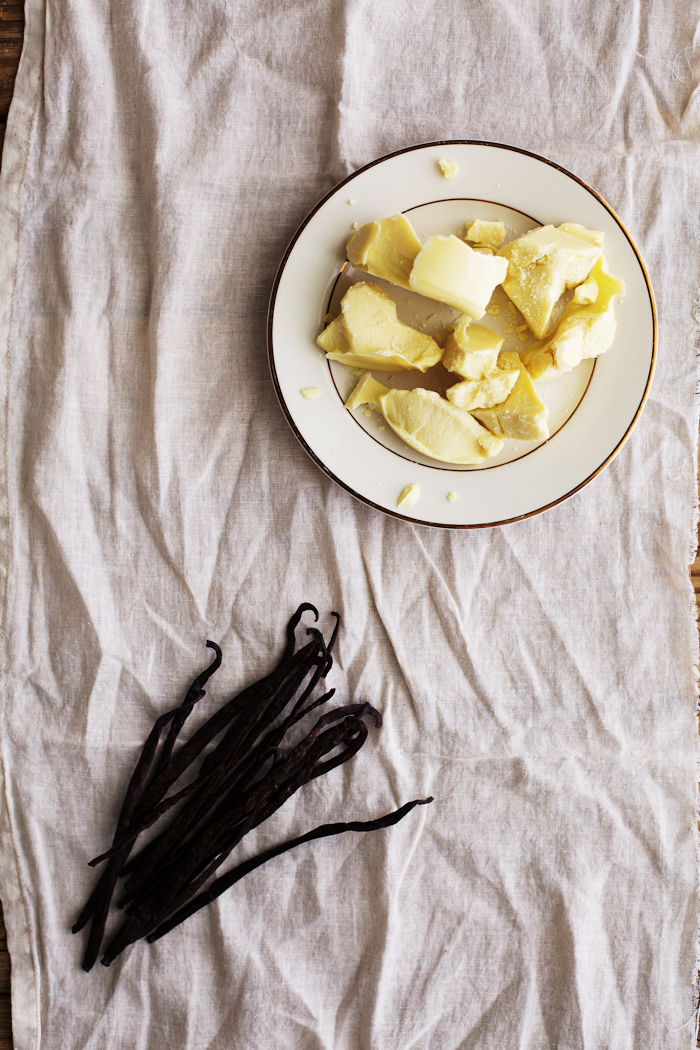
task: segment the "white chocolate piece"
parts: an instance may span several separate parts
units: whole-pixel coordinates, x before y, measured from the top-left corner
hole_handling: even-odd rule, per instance
[[[500,221],[475,220],[466,225],[464,237],[466,241],[474,242],[476,245],[496,249],[500,247],[504,240],[506,235],[506,228],[504,223]]]
[[[326,353],[327,359],[336,360],[350,367],[381,371],[416,370],[423,372],[441,360],[443,351],[432,338],[397,320],[395,303],[380,286],[363,282],[351,286],[343,297],[340,316],[318,337],[317,342]]]
[[[507,275],[503,283],[504,291],[523,314],[525,320],[537,338],[545,338],[553,308],[566,288],[572,288],[584,281],[601,254],[601,249],[587,240],[551,226],[543,226],[518,238],[499,250],[498,255],[508,261]]]
[[[499,367],[505,369],[518,368],[520,375],[509,396],[502,404],[489,409],[475,410],[472,415],[498,437],[529,441],[549,438],[549,429],[547,423],[548,410],[537,394],[532,381],[517,353],[506,351],[499,356]]]
[[[476,319],[482,317],[495,288],[505,277],[508,270],[507,260],[477,252],[455,236],[444,237],[439,235],[430,238],[415,259],[409,280],[410,287],[418,293],[447,304]]]
[[[575,295],[567,306],[551,339],[541,347],[534,347],[523,354],[523,362],[534,381],[546,379],[570,371],[583,360],[597,357],[606,351],[614,340],[616,325],[614,309],[615,299],[624,295],[625,287],[623,282],[609,273],[603,256],[592,269],[590,283],[596,285],[598,290],[594,302],[585,303],[577,302]]]
[[[493,371],[496,367],[499,352],[504,339],[492,330],[478,324],[470,324],[470,318],[464,314],[446,340],[442,362],[445,368],[466,380],[479,380]]]
[[[350,237],[346,245],[347,256],[353,267],[408,289],[410,273],[415,259],[423,247],[410,222],[405,216],[398,214],[392,218],[366,223]]]

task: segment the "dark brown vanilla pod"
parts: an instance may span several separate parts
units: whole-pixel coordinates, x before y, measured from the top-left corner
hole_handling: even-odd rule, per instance
[[[207,891],[196,896],[146,938],[149,944],[155,942],[202,908],[211,903],[224,892],[248,874],[268,861],[308,842],[349,832],[366,832],[385,829],[396,824],[417,806],[431,803],[435,800],[431,796],[424,799],[417,799],[405,804],[397,810],[382,817],[364,822],[355,821],[335,823],[323,825],[294,839],[271,848],[241,863],[211,884]]]
[[[307,603],[302,603],[290,619],[287,629],[287,647],[273,673],[232,699],[171,759],[169,754],[185,719],[178,724],[177,733],[170,734],[166,743],[166,761],[159,760],[158,771],[148,787],[144,788],[149,776],[163,729],[171,720],[185,713],[186,719],[195,703],[205,695],[202,686],[221,664],[221,650],[213,643],[208,643],[216,652],[216,658],[207,669],[195,678],[180,706],[166,713],[157,720],[147,740],[127,790],[115,831],[112,848],[92,863],[108,860],[107,867],[72,929],[75,934],[92,918],[91,930],[83,965],[86,970],[90,969],[96,960],[117,878],[128,859],[136,835],[132,829],[143,824],[150,826],[147,815],[217,734],[242,710],[255,703],[260,692],[274,692],[287,675],[307,659],[317,646],[312,642],[299,653],[295,653],[296,642],[295,631],[305,610],[312,611],[317,620],[318,611]]]
[[[176,740],[194,706],[205,694],[204,686],[212,675],[219,669],[222,659],[222,652],[219,646],[208,639],[205,645],[215,651],[215,658],[211,665],[195,678],[186,695],[180,710],[173,719],[155,772],[156,777],[168,765]]]
[[[215,643],[207,641],[207,646],[216,650],[216,656],[209,668],[195,679],[180,706],[164,714],[157,719],[145,744],[129,783],[119,816],[113,842],[126,832],[149,775],[155,756],[162,731],[169,722],[173,722],[181,728],[193,707],[206,693],[201,687],[221,664],[221,651]],[[114,853],[82,912],[71,929],[74,934],[80,931],[88,920],[93,919],[82,966],[88,972],[96,961],[103,936],[110,905],[119,872],[128,856],[130,845]],[[174,743],[177,734],[168,734]]]
[[[303,602],[288,621],[284,651],[273,671],[223,704],[184,744],[178,741],[191,710],[204,694],[204,685],[221,664],[221,650],[213,643],[206,644],[217,652],[215,659],[192,683],[180,706],[158,718],[149,736],[126,793],[110,849],[90,863],[106,862],[102,875],[73,929],[75,933],[92,917],[83,967],[90,970],[99,953],[109,909],[119,875],[128,876],[119,906],[125,919],[104,952],[102,963],[107,966],[128,946],[144,936],[156,940],[264,862],[306,842],[348,831],[367,831],[390,827],[416,806],[433,800],[416,800],[376,821],[324,825],[235,867],[221,878],[213,878],[246,834],[266,820],[305,785],[353,758],[368,739],[368,720],[381,727],[381,714],[368,703],[353,703],[327,710],[306,730],[302,720],[334,697],[333,688],[315,697],[317,687],[331,669],[340,620],[338,613],[328,644],[318,628],[307,628],[307,641],[298,649],[296,632],[306,611],[319,620],[316,607]],[[155,824],[156,832],[147,845],[130,857],[140,835]],[[167,725],[170,730],[161,746],[161,737]]]
[[[228,749],[217,748],[217,763],[204,772],[206,761],[202,766],[198,779],[177,796],[171,798],[172,803],[187,794],[193,794],[190,805],[181,811],[167,830],[155,840],[130,864],[123,869],[124,874],[133,873],[133,878],[140,881],[152,871],[155,863],[173,841],[190,832],[193,827],[217,801],[234,785],[240,787],[245,785],[247,769],[249,777],[255,775],[257,758],[263,751],[280,743],[285,733],[304,713],[325,702],[333,695],[333,689],[301,711],[297,710],[299,703],[309,694],[306,689],[291,714],[281,726],[267,734],[251,751],[246,752],[246,746],[270,720],[268,716],[258,721],[251,735],[249,723],[245,723],[246,735],[240,721],[234,724],[243,739],[237,742],[234,735],[227,734]],[[132,881],[130,880],[128,898],[132,893]],[[147,823],[153,823],[155,817],[150,816]]]
[[[258,777],[269,756],[275,756],[277,765],[284,758],[277,746],[282,740],[287,730],[313,710],[325,703],[333,697],[335,690],[330,690],[299,711],[299,704],[308,694],[308,686],[291,713],[280,726],[266,734],[222,786],[222,797],[226,797],[225,792],[235,791],[239,793]],[[142,853],[122,869],[122,874],[131,876],[127,883],[127,892],[117,906],[122,907],[135,896],[156,867],[172,842],[191,829],[198,811],[191,812],[192,808],[185,813],[163,833],[151,842]],[[172,855],[168,854],[168,863],[172,863]],[[232,801],[229,793],[228,804]]]
[[[221,762],[229,760],[228,752],[239,743],[242,724],[249,728],[260,720],[260,707],[272,698],[278,697],[290,679],[294,682],[306,676],[313,661],[318,658],[314,644],[310,643],[290,658],[285,668],[256,684],[260,689],[251,687],[234,700],[240,701],[246,695],[237,712],[230,702],[213,716],[178,753],[148,788],[129,822],[128,830],[108,851],[89,862],[93,867],[114,855],[186,795],[196,791]],[[160,803],[165,791],[183,775],[203,750],[232,720],[234,726],[204,761],[197,781]]]
[[[382,723],[379,714],[367,703],[334,710],[321,717],[308,735],[278,768],[255,787],[233,813],[225,813],[206,827],[190,844],[188,855],[168,873],[167,886],[157,881],[129,908],[129,917],[108,947],[102,962],[107,966],[130,944],[150,931],[164,917],[183,906],[215,871],[244,836],[270,816],[303,784],[347,761],[359,750],[367,736],[367,728],[357,715],[370,713],[377,723]],[[317,761],[340,746],[344,749],[325,764]]]
[[[182,907],[215,871],[244,836],[270,816],[297,790],[305,783],[326,771],[317,769],[317,760],[345,743],[345,749],[327,764],[330,769],[348,760],[357,752],[367,736],[367,727],[352,713],[338,724],[338,718],[346,712],[339,709],[321,718],[305,740],[296,747],[277,771],[254,788],[235,813],[224,815],[205,829],[192,843],[188,854],[170,874],[167,886],[155,883],[150,892],[130,909],[129,917],[108,947],[102,961],[107,967],[130,944],[152,930],[171,912]],[[362,710],[370,705],[350,705]],[[327,728],[330,722],[337,723]]]
[[[224,847],[230,851],[247,832],[242,829],[252,819],[251,828],[264,820],[306,782],[318,775],[317,760],[344,743],[349,729],[354,741],[333,760],[336,765],[352,757],[366,737],[366,727],[353,717],[351,726],[348,719],[321,734],[330,721],[337,723],[343,708],[319,720],[307,737],[281,762],[274,764],[270,771],[242,797],[229,801],[228,805],[219,807],[188,842],[187,855],[181,862],[176,879],[171,879],[171,892],[180,892],[195,869],[214,856]],[[234,841],[228,839],[229,829],[233,829]],[[165,902],[161,892],[159,896],[161,907]],[[170,864],[174,859],[171,854],[165,861]],[[361,737],[358,743],[354,737]]]

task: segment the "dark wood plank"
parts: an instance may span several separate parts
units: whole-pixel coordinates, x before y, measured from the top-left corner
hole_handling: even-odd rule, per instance
[[[10,984],[10,959],[7,949],[6,933],[1,906],[0,904],[0,1050],[12,1050],[13,1046],[11,1023]]]
[[[0,1050],[13,1050],[13,1043],[11,1023],[11,1009],[9,996],[0,996]]]
[[[0,151],[4,140],[7,115],[9,111],[13,88],[22,48],[24,27],[24,5],[0,0]],[[0,1050],[13,1050],[10,991],[11,968],[1,903],[0,904]]]
[[[21,52],[21,44],[23,39],[24,23],[20,21],[6,22],[0,21],[0,40],[10,43],[14,43],[17,50]]]
[[[21,54],[24,29],[24,10],[22,4],[0,0],[0,150],[4,140],[5,126],[11,102],[15,78]]]

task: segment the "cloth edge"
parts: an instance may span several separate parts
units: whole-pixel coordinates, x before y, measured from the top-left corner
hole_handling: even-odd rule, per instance
[[[693,466],[694,483],[691,522],[692,529],[687,563],[691,567],[698,555],[698,528],[700,523],[699,464],[700,400],[700,265],[699,261],[698,293],[694,307],[694,319],[696,327],[695,352],[695,382],[693,424],[694,443]],[[700,1030],[700,724],[696,724],[695,753],[695,800],[693,830],[696,852],[697,886],[695,956],[693,975],[693,998],[694,1016],[692,1048],[696,1047]],[[688,575],[688,582],[692,630],[691,639],[696,723],[700,713],[700,640],[697,599]],[[700,243],[700,212],[696,216],[696,229]]]
[[[38,945],[16,845],[12,797],[7,772],[3,718],[6,684],[6,618],[11,547],[7,458],[9,421],[8,410],[10,356],[10,337],[19,251],[21,196],[27,165],[30,141],[42,83],[45,39],[46,0],[26,0],[24,42],[5,134],[0,175],[0,342],[0,433],[2,437],[2,454],[0,458],[0,634],[2,645],[0,668],[0,888],[11,966],[12,1033],[15,1050],[38,1049],[41,1041],[41,1023]]]

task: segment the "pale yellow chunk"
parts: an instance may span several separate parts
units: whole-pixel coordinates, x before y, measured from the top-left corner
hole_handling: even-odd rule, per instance
[[[473,242],[477,245],[489,247],[493,249],[499,248],[505,239],[506,233],[506,228],[504,222],[496,221],[475,220],[466,225],[464,236],[466,240]]]
[[[501,404],[508,397],[520,374],[517,369],[507,370],[496,369],[490,374],[478,380],[466,380],[447,389],[446,396],[450,402],[467,411],[482,408],[489,408]]]
[[[380,408],[379,399],[381,395],[389,392],[389,388],[380,383],[372,377],[371,372],[365,372],[351,393],[345,403],[346,409],[351,410],[365,404],[370,405],[378,409]]]
[[[434,340],[399,321],[396,314],[396,305],[380,286],[361,282],[350,287],[342,299],[340,316],[318,337],[317,342],[325,352],[328,359],[337,360],[350,367],[381,371],[416,370],[424,372],[441,360],[443,351]]]
[[[570,371],[583,360],[597,357],[609,348],[614,339],[616,328],[614,308],[616,298],[624,295],[625,287],[623,282],[609,273],[603,257],[595,265],[591,274],[591,282],[597,285],[598,291],[594,302],[588,304],[576,302],[574,297],[567,306],[551,339],[541,347],[532,348],[524,353],[522,360],[534,381],[545,379]]]
[[[406,444],[427,456],[445,462],[465,464],[475,464],[490,456],[497,455],[503,443],[477,422],[470,414],[451,404],[434,392],[422,389],[410,390],[393,389],[379,398],[381,410],[388,424]]]
[[[478,380],[495,370],[499,351],[503,343],[503,338],[489,328],[476,324],[470,324],[470,318],[464,314],[446,340],[442,362],[446,369],[455,373],[465,380]]]
[[[583,305],[589,305],[596,302],[598,296],[599,290],[597,283],[591,276],[585,282],[576,287],[572,298],[572,302]]]
[[[577,223],[564,222],[558,228],[563,231],[584,240],[586,240],[598,247],[602,250],[604,243],[604,234],[600,231],[589,229]]]
[[[409,507],[415,504],[420,499],[420,487],[416,484],[408,484],[401,492],[397,501],[397,507]]]
[[[375,221],[363,225],[347,242],[347,257],[354,267],[369,273],[405,288],[410,288],[409,277],[415,259],[423,247],[409,220],[401,213],[391,218]]]
[[[601,253],[600,248],[589,241],[552,226],[543,226],[518,238],[499,250],[498,255],[508,261],[508,272],[503,284],[504,290],[523,315],[528,325],[538,338],[545,338],[553,308],[565,289],[574,287],[585,280]]]
[[[506,401],[496,407],[474,411],[473,415],[498,437],[525,441],[545,439],[549,437],[549,429],[547,423],[548,410],[537,394],[532,381],[517,353],[506,351],[500,355],[498,365],[504,369],[518,369],[520,373],[519,377]]]
[[[334,358],[340,359],[340,355],[350,355],[350,345],[347,338],[343,321],[342,314],[330,323],[317,339],[317,343],[326,351],[327,356],[333,355]]]
[[[346,247],[346,251],[350,262],[357,268],[367,269],[369,251],[376,242],[381,232],[381,224],[377,221],[372,221],[365,224],[349,237]]]
[[[438,165],[444,177],[451,180],[458,172],[458,163],[442,158],[438,161]]]
[[[496,286],[505,278],[508,267],[505,259],[477,252],[455,236],[435,236],[430,238],[416,258],[409,279],[410,287],[418,293],[447,304],[476,319],[483,316]]]

